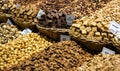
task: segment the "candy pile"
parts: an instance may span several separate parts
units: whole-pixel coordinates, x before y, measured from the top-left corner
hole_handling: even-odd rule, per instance
[[[48,41],[43,37],[42,37],[35,33],[30,33],[32,34],[28,34],[21,36],[20,36],[16,39],[11,42],[8,43],[4,45],[5,44],[1,45],[0,46],[0,71],[3,70],[4,70],[9,67],[10,67],[15,64],[19,63],[20,60],[25,60],[23,59],[27,58],[34,53],[38,52],[43,49],[49,45],[52,45],[52,43]]]
[[[34,54],[27,59],[11,67],[7,70],[5,71],[17,71],[15,70],[20,71],[39,71],[37,70],[42,71],[72,71],[76,68],[83,64],[83,62],[91,60],[92,56],[92,55],[88,53],[78,46],[75,42],[71,41],[63,41],[65,42],[60,42],[46,48],[42,51],[35,54]]]

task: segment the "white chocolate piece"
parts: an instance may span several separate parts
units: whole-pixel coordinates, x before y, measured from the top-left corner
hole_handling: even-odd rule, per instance
[[[82,32],[82,35],[87,35],[87,31],[85,30],[80,31]]]
[[[95,36],[99,37],[100,36],[100,32],[95,32]]]

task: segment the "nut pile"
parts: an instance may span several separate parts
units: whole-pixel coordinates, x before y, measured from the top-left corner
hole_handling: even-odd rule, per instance
[[[16,39],[11,42],[8,43],[4,45],[5,44],[0,45],[0,71],[7,69],[9,67],[10,67],[15,64],[19,63],[20,60],[25,60],[23,59],[27,58],[34,53],[38,52],[43,49],[49,45],[52,45],[52,43],[48,41],[44,38],[35,33],[30,33],[32,34],[28,34],[26,35],[20,36]]]
[[[13,25],[10,25],[5,23],[1,23],[0,26],[0,44],[4,44],[9,42],[12,41],[12,40],[17,38],[20,34],[19,32],[21,31],[18,31],[17,27]]]
[[[96,56],[90,61],[85,63],[80,67],[76,70],[79,71],[120,71],[120,55],[100,55],[102,54]]]
[[[22,5],[26,5],[36,3],[39,1],[40,2],[42,0],[14,0],[14,3],[18,3]]]
[[[76,18],[82,17],[91,13],[94,12],[100,8],[104,7],[106,3],[107,3],[112,0],[100,0],[102,1],[97,0],[96,2],[91,0],[42,0],[42,1],[39,5],[40,8],[45,11],[48,11],[52,9],[54,10],[54,9],[61,12],[62,11],[66,12],[68,14],[73,14],[77,17]]]
[[[73,14],[76,18],[80,18],[86,15],[92,14],[93,13],[103,7],[110,1],[112,0],[96,0],[98,1],[94,0],[74,0],[72,4],[71,2],[71,5],[69,5],[62,9],[65,11],[68,13],[69,13]]]
[[[65,41],[57,43],[56,43],[53,45],[46,48],[42,51],[35,54],[34,54],[27,59],[23,61],[20,62],[20,63],[13,66],[7,70],[5,71],[72,71],[76,68],[83,64],[83,62],[91,60],[92,56],[92,55],[86,52],[79,47],[81,46],[79,46],[73,41]]]
[[[105,24],[109,24],[110,21],[114,20],[120,23],[120,18],[119,20],[120,16],[120,0],[113,0],[107,4],[106,5],[105,7],[95,12],[94,15],[100,18],[102,18],[106,21],[104,22],[108,22]]]

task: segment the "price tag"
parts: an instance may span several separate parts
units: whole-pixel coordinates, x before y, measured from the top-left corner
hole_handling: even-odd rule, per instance
[[[73,21],[75,18],[73,15],[66,15],[66,19],[68,27],[69,26],[71,26]]]
[[[40,9],[37,15],[37,18],[40,19],[42,18],[40,17],[46,13],[44,12],[42,12],[44,11]]]
[[[118,22],[112,21],[110,23],[110,27],[109,28],[110,32],[114,34],[115,35],[119,33],[120,33],[120,24],[116,23]]]
[[[61,35],[60,37],[60,41],[67,41],[71,40],[71,37],[68,35]]]
[[[16,6],[17,10],[18,9],[20,8],[20,4],[17,3]]]
[[[29,34],[33,31],[31,30],[27,28],[28,29],[24,29],[21,33],[22,35]]]
[[[103,47],[102,54],[115,54],[115,51],[109,49],[105,47]]]
[[[12,25],[12,23],[9,18],[6,23]]]

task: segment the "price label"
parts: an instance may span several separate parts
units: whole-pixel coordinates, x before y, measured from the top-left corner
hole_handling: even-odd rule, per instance
[[[6,23],[12,25],[12,23],[9,18]]]
[[[68,27],[69,26],[71,26],[73,21],[75,18],[73,15],[66,15],[66,19]]]
[[[22,35],[29,34],[33,31],[31,30],[27,28],[28,29],[24,29],[21,33]]]
[[[37,18],[40,19],[42,18],[40,17],[46,13],[44,11],[40,9],[37,15]]]
[[[115,54],[115,51],[109,49],[105,47],[103,47],[102,54]]]
[[[17,10],[18,9],[20,8],[20,4],[17,3],[16,6]]]
[[[60,37],[60,41],[67,41],[71,40],[71,37],[68,35],[61,35]]]
[[[114,34],[115,35],[119,33],[120,33],[120,24],[116,23],[118,22],[112,21],[110,23],[110,27],[109,28],[110,32]]]

